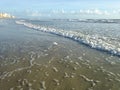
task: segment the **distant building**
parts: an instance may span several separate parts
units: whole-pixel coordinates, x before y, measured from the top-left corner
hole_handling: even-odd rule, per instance
[[[9,14],[5,13],[4,13],[0,13],[0,18],[14,18],[16,17]]]

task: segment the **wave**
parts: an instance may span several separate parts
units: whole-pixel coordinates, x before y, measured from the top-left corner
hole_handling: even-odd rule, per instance
[[[118,19],[73,19],[68,21],[72,21],[83,22],[90,23],[120,23],[120,20]]]
[[[96,35],[87,35],[80,32],[70,31],[60,30],[53,28],[43,26],[39,25],[37,25],[27,22],[23,20],[16,21],[17,24],[20,24],[33,29],[40,31],[49,33],[57,35],[68,38],[83,44],[95,49],[107,52],[109,53],[120,57],[120,47],[118,47],[108,42],[109,41],[107,37],[99,37]]]
[[[120,23],[120,19],[52,19],[55,21],[62,21],[75,22],[79,22],[92,23]]]

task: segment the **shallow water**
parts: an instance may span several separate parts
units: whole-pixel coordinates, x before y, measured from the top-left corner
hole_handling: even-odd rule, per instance
[[[108,25],[102,25],[104,28],[105,29],[100,28],[101,24],[104,24],[102,23],[92,23],[92,24],[88,22],[87,22],[85,27],[87,31],[83,30],[80,29],[83,29],[78,26],[81,25],[82,25],[83,21],[81,24],[81,22],[77,22],[79,25],[73,26],[76,22],[74,24],[72,22],[68,22],[71,24],[67,24],[71,27],[72,30],[71,30],[68,28],[67,28],[66,23],[69,23],[63,20],[63,22],[62,20],[64,26],[62,27],[65,27],[66,26],[67,29],[62,29],[54,28],[48,25],[49,26],[43,25],[45,22],[41,25],[39,22],[40,21],[33,21],[23,20],[19,20],[15,22],[17,23],[15,24],[20,24],[29,28],[31,28],[35,30],[45,32],[56,35],[63,37],[65,37],[78,42],[82,44],[86,45],[90,47],[98,50],[107,52],[109,53],[120,57],[120,45],[119,41],[120,38],[118,37],[115,37],[115,35],[118,35],[119,36],[120,33],[118,31],[119,29],[114,26],[114,22],[112,25],[110,23],[109,26],[112,26],[112,28],[115,28],[114,33],[115,31],[114,35],[114,37],[112,32],[110,32],[106,35],[104,34],[105,32],[106,34],[105,30],[107,30],[111,31],[112,30],[106,27]],[[79,31],[76,31],[74,28],[73,30],[74,26],[76,29],[76,27],[79,28]],[[56,23],[58,22],[51,21],[53,22],[50,21],[47,21],[47,22]],[[94,30],[91,29],[94,27],[89,28],[91,26],[95,26],[94,29]],[[58,26],[60,26],[59,23],[58,24]],[[104,33],[103,33],[103,29],[104,31]],[[96,32],[96,33],[94,32],[95,30]],[[90,33],[91,31],[92,33],[92,34]],[[99,34],[102,33],[102,35]],[[96,29],[99,28],[101,29]],[[64,24],[65,22],[65,25]],[[116,33],[118,34],[115,34]],[[111,36],[108,36],[109,35]]]
[[[0,23],[0,77],[0,90],[119,90],[120,88],[120,58],[116,56],[112,56],[111,54],[93,49],[78,42],[76,42],[67,38],[48,33],[44,32],[37,31],[33,29],[28,28],[22,25],[18,25],[14,22],[17,20],[1,20]]]

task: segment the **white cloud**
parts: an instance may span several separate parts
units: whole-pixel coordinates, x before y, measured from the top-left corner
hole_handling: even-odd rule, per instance
[[[107,11],[104,11],[104,15],[109,15],[111,14]]]
[[[80,14],[93,15],[109,15],[110,13],[108,11],[96,9],[89,9],[85,10],[80,10],[80,12],[79,10]]]
[[[119,15],[120,17],[120,9],[116,10],[111,10],[107,11],[109,10],[95,9],[88,9],[74,10],[70,10],[58,9],[54,9],[56,10],[51,10],[46,12],[44,11],[28,11],[30,10],[26,11],[26,16],[32,17],[36,17],[51,18],[120,18]]]
[[[42,13],[38,11],[34,11],[26,10],[25,12],[27,16],[32,17],[38,17],[42,16]]]
[[[120,9],[116,10],[112,10],[114,11],[111,13],[116,14],[120,14]]]
[[[88,9],[82,10],[82,9],[78,11],[79,10],[76,10],[66,11],[62,9],[60,10],[52,10],[52,14],[66,14],[77,15],[75,14],[80,15],[110,15],[110,12],[106,11],[106,10],[92,9]]]
[[[41,16],[42,16],[42,14],[38,12],[33,12],[33,14],[32,12],[30,16],[36,17]]]
[[[71,14],[76,14],[78,12],[71,10],[73,11],[70,11]]]
[[[67,12],[63,9],[59,10],[52,10],[52,12],[50,13],[57,14],[65,14]]]

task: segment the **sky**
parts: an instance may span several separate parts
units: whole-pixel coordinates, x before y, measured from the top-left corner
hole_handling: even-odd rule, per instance
[[[120,19],[120,0],[1,0],[0,3],[0,12],[6,12],[11,14],[17,17],[24,18],[50,18],[59,19],[57,18],[66,19],[100,19]]]

